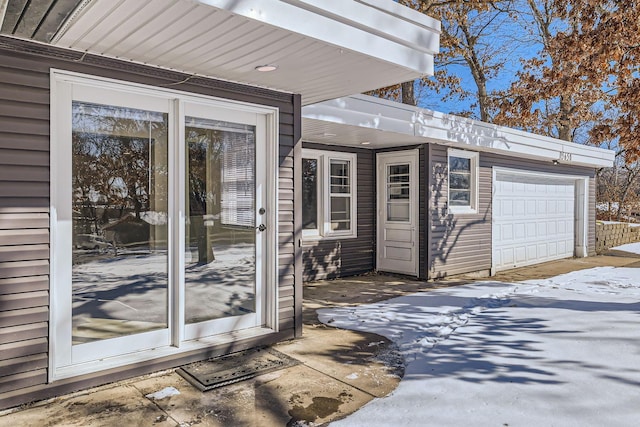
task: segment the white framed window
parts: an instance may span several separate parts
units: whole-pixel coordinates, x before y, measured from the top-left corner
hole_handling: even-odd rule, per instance
[[[330,238],[349,238],[357,236],[356,183],[356,168],[357,154],[308,149],[302,149],[302,209],[303,237],[307,239]]]
[[[448,149],[448,200],[449,212],[455,214],[473,214],[478,212],[478,161],[479,153],[469,151],[453,149]]]

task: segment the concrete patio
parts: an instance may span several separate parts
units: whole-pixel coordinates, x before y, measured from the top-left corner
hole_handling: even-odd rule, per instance
[[[0,425],[14,426],[152,426],[292,426],[321,425],[347,416],[374,398],[385,396],[396,388],[404,371],[403,361],[389,341],[377,335],[337,329],[318,323],[316,309],[370,303],[430,289],[460,285],[479,280],[475,277],[462,276],[433,282],[417,281],[398,276],[372,274],[345,279],[314,282],[305,285],[304,310],[304,330],[302,339],[277,344],[276,349],[300,361],[299,365],[262,375],[253,379],[202,393],[173,371],[166,371],[68,395],[0,413]],[[612,253],[604,256],[556,261],[497,274],[492,280],[510,282],[551,277],[577,270],[601,266],[640,267],[640,258],[629,254]],[[166,390],[173,391],[174,395],[163,398],[145,396]]]

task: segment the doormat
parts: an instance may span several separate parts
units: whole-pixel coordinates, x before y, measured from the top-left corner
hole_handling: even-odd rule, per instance
[[[258,348],[193,363],[180,367],[176,372],[201,391],[207,391],[251,378],[270,372],[299,364],[299,361],[271,348]]]

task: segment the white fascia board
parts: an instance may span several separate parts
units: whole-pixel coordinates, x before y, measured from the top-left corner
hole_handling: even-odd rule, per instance
[[[303,117],[306,119],[313,119],[331,123],[339,124],[396,133],[404,135],[413,135],[415,124],[404,120],[400,120],[390,117],[379,115],[373,115],[362,112],[350,110],[343,110],[338,107],[321,107],[317,104],[307,106],[303,107]]]
[[[309,0],[195,0],[201,3],[293,32],[333,45],[338,49],[344,49],[364,54],[424,74],[433,75],[433,56],[439,49],[439,29],[423,26],[418,22],[401,19],[398,14],[386,13],[382,10],[351,0],[327,0],[323,1]]]
[[[303,118],[322,120],[333,123],[367,128],[424,138],[424,142],[434,142],[458,148],[464,148],[538,160],[557,161],[562,164],[596,167],[612,167],[616,153],[610,150],[573,143],[452,115],[436,112],[364,95],[355,95],[303,107]]]
[[[416,23],[426,28],[430,28],[440,33],[441,31],[441,22],[429,16],[408,7],[401,5],[394,1],[384,0],[355,0],[361,3],[366,4],[387,13],[408,21]]]
[[[440,23],[424,14],[397,4],[390,0],[376,1],[374,6],[370,5],[371,1],[350,1],[340,0],[336,1],[320,0],[282,0],[289,3],[298,4],[306,9],[358,28],[381,37],[390,39],[398,43],[426,53],[435,54],[439,53],[439,45]],[[390,6],[395,6],[396,12],[392,11]]]

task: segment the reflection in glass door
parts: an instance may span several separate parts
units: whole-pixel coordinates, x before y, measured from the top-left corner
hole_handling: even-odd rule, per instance
[[[168,115],[164,113],[75,101],[72,105],[72,341],[76,345],[150,331],[168,328],[167,309],[168,264],[167,247],[168,169],[167,165]]]
[[[134,86],[110,81],[96,81],[87,77],[52,70],[52,102],[51,198],[51,327],[49,380],[53,381],[210,347],[213,343],[232,342],[240,338],[230,332],[242,330],[243,336],[268,334],[277,329],[277,242],[275,224],[277,216],[277,109]]]
[[[185,272],[185,324],[192,324],[218,319],[242,316],[255,316],[258,309],[257,304],[256,200],[256,127],[252,125],[187,116],[185,120],[186,160],[186,178]],[[238,329],[238,322],[234,322],[234,329]]]

